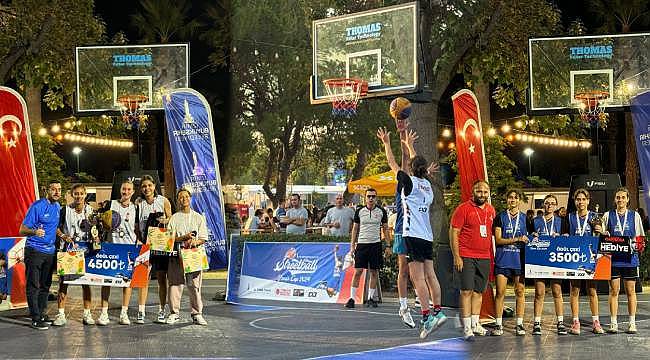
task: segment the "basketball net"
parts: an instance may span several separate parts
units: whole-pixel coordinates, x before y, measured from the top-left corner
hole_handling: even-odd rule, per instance
[[[600,126],[600,127],[605,128],[607,124],[608,116],[603,107],[604,101],[609,98],[609,93],[605,91],[592,91],[588,92],[584,92],[578,93],[574,96],[579,104],[578,108],[581,119],[592,127]]]
[[[361,98],[367,94],[368,90],[368,85],[367,81],[357,79],[338,78],[334,79],[327,79],[323,81],[328,94],[328,97],[332,99],[332,116],[337,117],[344,117],[349,118],[355,116],[358,103]]]
[[[148,97],[144,95],[126,95],[124,96],[120,96],[117,100],[120,105],[120,111],[122,116],[122,120],[129,129],[144,132],[146,128],[148,118],[144,113],[145,108],[144,104],[148,101]]]

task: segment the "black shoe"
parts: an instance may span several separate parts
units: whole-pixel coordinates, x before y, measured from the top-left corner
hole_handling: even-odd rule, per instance
[[[567,335],[567,330],[563,322],[564,321],[561,321],[557,323],[557,331],[558,335]]]
[[[48,324],[44,322],[39,320],[40,321],[32,321],[31,326],[34,329],[41,330],[45,330],[49,329],[49,325]]]
[[[350,298],[345,304],[344,307],[349,308],[353,308],[355,307],[355,303],[354,299]]]
[[[542,333],[541,324],[539,322],[535,322],[533,328],[532,335],[541,335]]]
[[[40,322],[42,322],[50,326],[53,324],[53,320],[50,319],[48,315],[44,315],[46,316],[41,317]]]
[[[376,308],[378,307],[378,303],[373,299],[368,299],[366,305],[367,307],[371,307]]]

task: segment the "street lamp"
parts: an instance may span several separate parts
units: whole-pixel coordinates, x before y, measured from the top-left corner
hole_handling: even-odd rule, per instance
[[[525,148],[523,152],[525,156],[529,157],[528,158],[529,172],[529,176],[532,176],[531,155],[532,156],[534,152],[535,151],[531,148]]]
[[[79,174],[80,170],[79,160],[79,156],[82,151],[82,150],[80,147],[76,146],[72,149],[72,153],[76,156],[77,166],[77,175]]]

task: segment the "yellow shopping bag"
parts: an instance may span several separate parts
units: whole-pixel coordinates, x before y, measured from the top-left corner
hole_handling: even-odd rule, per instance
[[[172,252],[173,250],[174,242],[171,231],[167,229],[156,227],[149,227],[147,234],[147,242],[150,246],[150,250],[162,252]]]
[[[203,245],[198,247],[186,249],[182,248],[180,251],[184,273],[190,273],[209,269],[209,265],[206,251]]]
[[[57,252],[57,274],[61,276],[68,275],[85,275],[85,257],[83,251],[67,251],[63,252]]]

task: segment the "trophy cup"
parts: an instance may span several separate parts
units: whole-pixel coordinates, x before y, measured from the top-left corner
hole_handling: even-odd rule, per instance
[[[592,230],[592,234],[595,236],[599,236],[602,234],[603,230],[603,221],[601,215],[598,211],[599,211],[599,204],[595,204],[594,209],[595,216],[591,219],[590,224]]]

